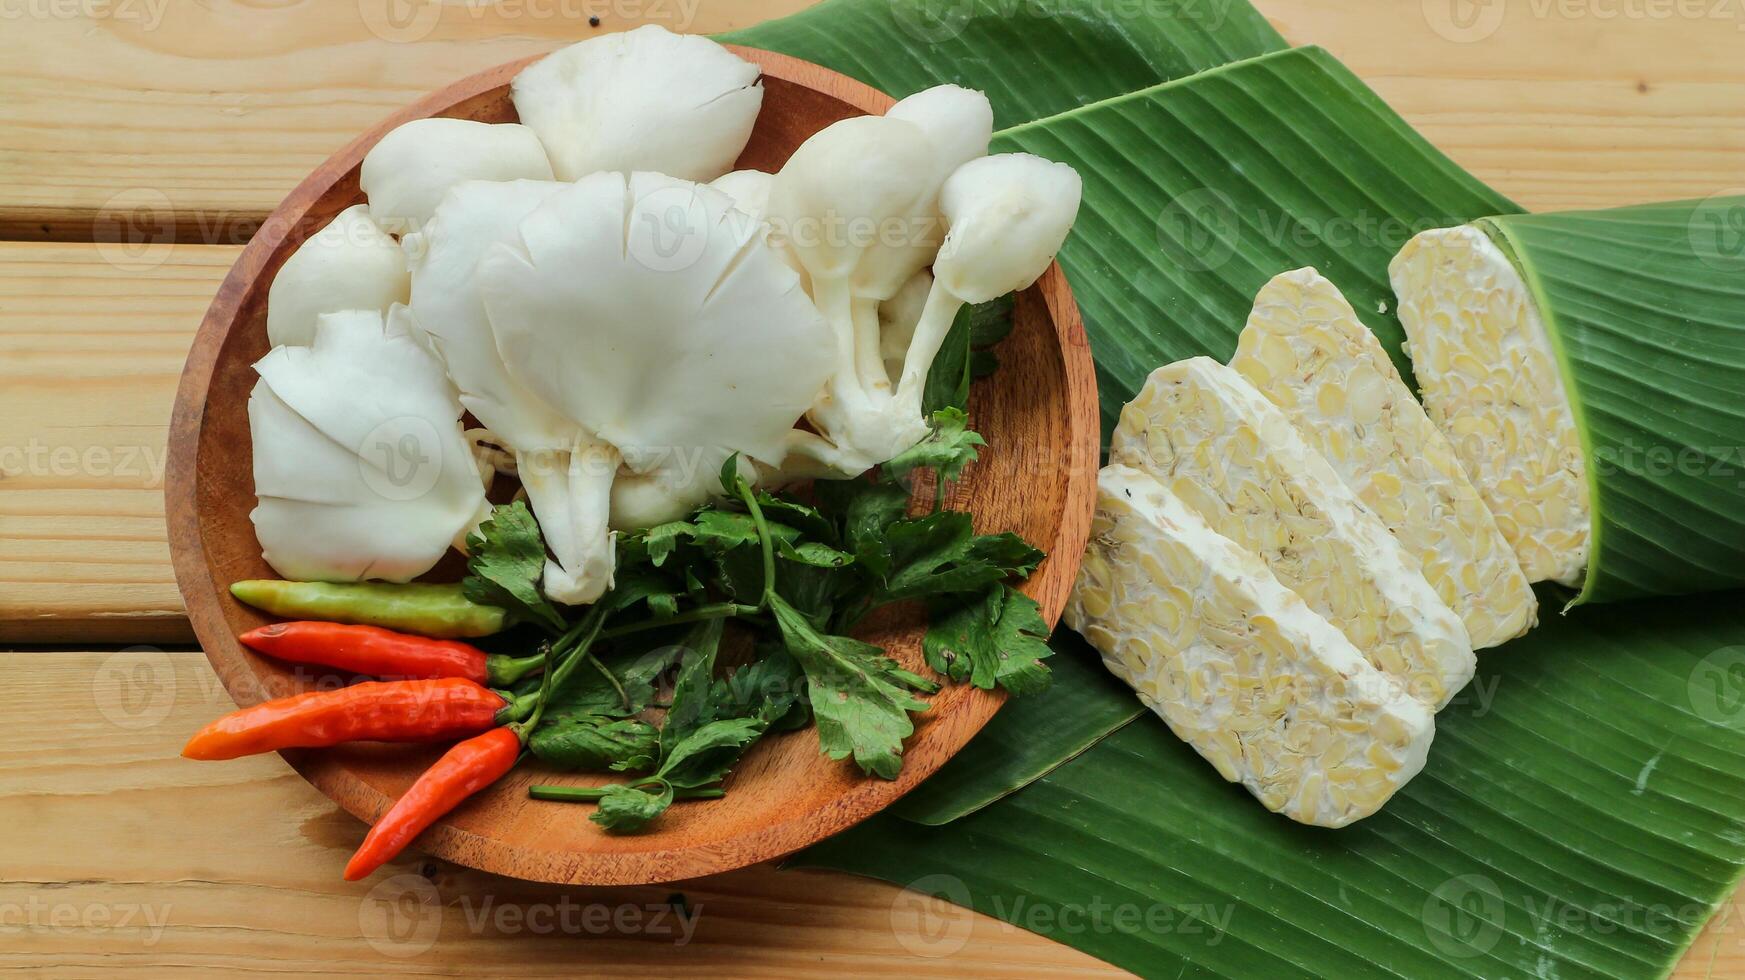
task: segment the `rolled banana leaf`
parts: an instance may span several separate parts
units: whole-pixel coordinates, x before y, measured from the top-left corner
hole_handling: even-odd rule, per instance
[[[1744,195],[1574,213],[1499,216],[1419,236],[1394,261],[1393,278],[1427,410],[1446,429],[1530,577],[1579,588],[1574,604],[1732,589],[1745,585],[1745,206]]]

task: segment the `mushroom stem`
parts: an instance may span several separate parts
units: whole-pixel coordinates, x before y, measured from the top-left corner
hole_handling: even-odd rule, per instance
[[[886,371],[880,349],[880,326],[878,316],[878,300],[864,297],[856,297],[851,304],[856,371],[862,387],[869,393],[888,391],[891,385],[890,379]]]
[[[897,404],[911,414],[920,415],[928,372],[944,341],[964,301],[951,293],[938,279],[933,284],[903,361],[903,371],[896,394]]]
[[[546,561],[543,583],[545,593],[556,601],[572,604],[595,602],[611,585],[614,562],[614,539],[609,527],[611,488],[622,459],[616,449],[604,443],[580,440],[568,449],[517,453],[517,468],[545,538],[555,558]]]

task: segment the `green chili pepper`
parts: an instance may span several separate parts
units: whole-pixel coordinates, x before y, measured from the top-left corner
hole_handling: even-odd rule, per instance
[[[286,618],[369,625],[443,639],[477,637],[495,634],[506,626],[507,615],[504,609],[472,602],[463,595],[459,584],[397,583],[329,583],[270,580],[246,580],[233,583],[230,593],[243,603]]]

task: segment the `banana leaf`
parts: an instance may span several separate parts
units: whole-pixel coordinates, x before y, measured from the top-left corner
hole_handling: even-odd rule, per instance
[[[1280,272],[1311,265],[1337,284],[1409,378],[1410,365],[1399,348],[1404,332],[1389,308],[1393,293],[1385,271],[1393,255],[1418,231],[1517,209],[1426,142],[1329,53],[1312,47],[1271,54],[1001,132],[994,141],[999,151],[1021,150],[1070,163],[1085,177],[1084,201],[1075,229],[1059,257],[1083,313],[1095,357],[1106,430],[1153,369],[1164,363],[1201,354],[1227,361],[1260,287]]]
[[[1307,47],[1265,56],[1000,132],[994,140],[997,151],[1021,150],[1072,163],[1086,182],[1076,229],[1059,256],[1084,316],[1095,359],[1106,430],[1156,365],[1201,354],[1228,359],[1260,287],[1278,272],[1313,264],[1338,283],[1405,372],[1402,328],[1387,308],[1393,293],[1385,271],[1392,256],[1417,232],[1513,208],[1509,202],[1448,161],[1325,51]],[[920,801],[897,812],[930,824],[977,809],[1001,786],[1008,793],[1084,750],[1133,715],[1131,695],[1112,684],[1098,690],[1099,707],[1087,707],[1082,687],[1061,699],[1045,696],[1006,705],[983,736],[919,791]]]
[[[1729,598],[1579,609],[1484,660],[1480,676],[1444,714],[1429,769],[1380,815],[1344,832],[1302,828],[1262,811],[1147,715],[1098,743],[1099,726],[1066,724],[1105,707],[1110,730],[1131,710],[1131,696],[1112,685],[1062,685],[1069,697],[1013,701],[960,761],[982,760],[987,774],[952,765],[907,815],[921,821],[968,813],[942,828],[887,814],[797,857],[798,863],[870,874],[972,906],[1150,976],[1656,976],[1664,973],[1745,866],[1745,821],[1735,814],[1745,772],[1745,623]],[[1153,366],[1191,354],[1229,355],[1257,288],[1275,273],[1312,263],[1340,284],[1400,362],[1386,263],[1415,232],[1517,210],[1428,146],[1335,60],[1316,50],[1277,54],[1228,46],[1230,24],[1250,23],[1245,5],[1207,45],[1190,22],[1104,31],[1109,7],[1074,3],[1066,15],[1008,30],[997,17],[1024,8],[994,0],[955,0],[972,25],[936,43],[915,37],[881,9],[928,0],[835,0],[805,14],[729,37],[824,63],[899,95],[945,80],[985,87],[1000,110],[999,150],[1025,149],[1073,163],[1086,179],[1084,211],[1061,257],[1087,319],[1109,420]],[[1168,50],[1202,52],[1160,70]],[[1028,789],[987,804],[1038,772]]]
[[[997,128],[1010,126],[1286,47],[1282,38],[1246,0],[1153,0],[1143,3],[1112,3],[1095,0],[829,0],[797,14],[719,36],[719,40],[782,52],[840,71],[898,98],[937,84],[954,83],[991,93]]]
[[[1745,587],[1745,196],[1587,212],[1497,217],[1479,224],[1513,260],[1530,290],[1557,350],[1583,442],[1594,510],[1587,577],[1577,603]]]
[[[1037,779],[1085,751],[1145,712],[1130,690],[1104,668],[1096,652],[1075,633],[1062,628],[1048,641],[1056,654],[1048,660],[1053,679],[1048,691],[1009,700],[973,741],[930,778],[891,807],[889,812],[916,823],[938,827],[979,810]]]
[[[945,827],[932,829],[884,815],[804,852],[793,863],[875,876],[998,916],[1145,976],[1312,977],[1662,977],[1740,876],[1745,842],[1745,615],[1739,603],[1681,599],[1649,604],[1593,606],[1550,623],[1481,663],[1480,677],[1441,715],[1428,766],[1380,814],[1339,832],[1303,827],[1267,812],[1217,774],[1155,718],[1143,717],[1023,790]]]

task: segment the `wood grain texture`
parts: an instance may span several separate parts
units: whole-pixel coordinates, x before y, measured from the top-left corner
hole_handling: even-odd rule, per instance
[[[363,884],[344,884],[339,873],[366,828],[318,793],[275,755],[214,764],[189,762],[175,754],[188,735],[231,704],[199,653],[129,653],[32,653],[0,659],[0,868],[0,968],[50,976],[85,976],[122,969],[131,975],[252,974],[519,976],[641,975],[807,977],[828,973],[870,977],[1063,977],[1118,973],[1081,953],[969,911],[851,876],[755,868],[673,886],[603,889],[535,884],[469,871],[410,852]]]
[[[0,243],[0,642],[184,641],[191,636],[169,564],[162,501],[168,415],[195,324],[239,249],[178,246],[131,254],[118,246]]]
[[[642,20],[699,32],[729,29],[806,6],[807,0],[518,0],[405,6],[404,0],[268,3],[238,1],[120,0],[113,4],[64,5],[113,11],[100,17],[23,16],[5,21],[11,42],[0,50],[0,237],[27,239],[165,238],[213,244],[242,244],[296,181],[364,129],[427,92],[467,73]],[[1596,0],[1528,0],[1474,4],[1466,0],[1259,0],[1258,5],[1292,42],[1327,45],[1455,160],[1533,209],[1605,206],[1708,194],[1745,183],[1745,5],[1699,0],[1702,17],[1649,14],[1678,4]],[[20,1],[20,11],[49,7],[47,0]],[[1461,30],[1463,12],[1478,18],[1475,29]],[[387,14],[403,5],[411,13],[398,22]],[[590,12],[604,18],[597,31],[585,23]],[[1504,12],[1493,31],[1483,17]]]
[[[18,0],[1,20],[8,39],[0,51],[0,238],[78,240],[125,238],[242,245],[296,182],[361,132],[428,93],[471,73],[605,32],[652,22],[676,31],[720,32],[800,9],[811,0],[502,0],[435,3],[430,0],[117,0],[105,4]]]
[[[973,925],[965,952],[940,959],[915,958],[890,930],[892,889],[851,879],[754,870],[708,880],[721,917],[702,916],[695,943],[681,950],[631,939],[471,931],[466,913],[491,896],[548,904],[592,890],[532,886],[435,864],[442,906],[439,943],[423,956],[387,958],[359,938],[357,891],[338,885],[338,870],[364,830],[273,758],[187,771],[172,756],[181,739],[230,700],[195,655],[170,655],[179,680],[200,683],[210,704],[176,709],[168,738],[90,722],[99,705],[155,703],[130,664],[131,686],[95,680],[110,655],[29,654],[7,678],[0,800],[9,834],[0,838],[0,963],[84,976],[120,963],[180,977],[194,969],[363,974],[630,971],[742,974],[1076,975],[1099,965],[1070,950],[947,906],[929,936]],[[93,246],[0,245],[0,447],[23,446],[57,420],[80,419],[53,435],[74,446],[163,445],[171,389],[193,327],[248,233],[300,177],[363,128],[459,74],[586,35],[578,18],[506,18],[490,7],[446,11],[423,44],[392,44],[369,33],[362,3],[171,3],[156,26],[117,17],[8,19],[0,52],[0,237],[156,242],[172,235],[230,246],[148,250],[179,278],[171,285],[109,265]],[[1745,182],[1745,38],[1732,20],[1540,15],[1546,4],[1510,2],[1496,34],[1465,45],[1438,35],[1425,15],[1439,0],[1258,0],[1291,41],[1327,45],[1457,160],[1531,208],[1586,207],[1693,196]],[[27,484],[0,458],[0,643],[37,639],[133,642],[184,633],[163,541],[159,493],[130,476],[32,477]],[[173,922],[153,948],[120,929],[13,928],[26,904],[64,899],[73,909],[168,902]],[[1745,977],[1745,908],[1737,900],[1704,931],[1675,977]],[[807,0],[703,0],[696,29],[734,27],[803,6]],[[116,343],[151,322],[164,332],[162,353],[116,356]],[[82,693],[93,692],[69,717],[46,697]],[[80,391],[51,408],[66,378]],[[93,362],[109,363],[112,374],[84,379]],[[608,8],[602,31],[625,23]]]
[[[0,658],[0,824],[9,829],[0,838],[0,967],[53,976],[85,976],[119,967],[134,975],[248,974],[581,976],[638,973],[730,977],[1081,977],[1125,974],[1084,954],[971,911],[848,875],[757,867],[671,886],[603,889],[529,883],[459,868],[412,850],[363,885],[344,884],[339,875],[366,828],[312,788],[277,756],[197,764],[176,756],[184,739],[232,704],[200,653],[122,652],[34,652]],[[1673,976],[1677,980],[1745,977],[1745,902],[1736,896],[1711,922]],[[688,922],[671,910],[680,903],[692,911]]]
[[[1347,64],[1426,137],[1461,165],[1530,210],[1580,209],[1700,197],[1745,186],[1745,6],[1728,0],[1691,3],[1615,0],[1254,0],[1291,43],[1323,45]]]
[[[230,596],[233,581],[276,576],[263,559],[249,516],[255,502],[247,404],[257,377],[252,365],[267,353],[266,300],[272,277],[295,248],[340,211],[364,200],[357,184],[360,160],[382,135],[409,119],[438,115],[492,121],[514,119],[507,84],[526,62],[513,62],[454,82],[370,129],[319,167],[287,196],[226,277],[194,340],[172,414],[165,485],[172,559],[195,633],[237,703],[250,704],[303,688],[294,671],[245,649],[235,637],[270,620]],[[777,858],[852,826],[906,793],[958,751],[1000,707],[1001,696],[958,683],[933,694],[904,746],[902,772],[893,780],[867,779],[852,764],[824,759],[814,729],[758,740],[727,779],[727,799],[677,808],[641,834],[612,836],[570,818],[571,808],[527,798],[527,785],[549,781],[595,786],[616,779],[555,775],[539,766],[524,766],[438,823],[425,837],[425,847],[461,864],[527,879],[592,884],[637,884],[690,878]],[[1059,266],[1018,296],[1011,334],[999,346],[1001,369],[971,392],[972,422],[989,443],[953,487],[953,507],[974,514],[980,531],[1016,533],[1052,555],[1023,585],[1050,626],[1059,618],[1089,534],[1100,440],[1094,372],[1082,322]],[[779,54],[735,48],[763,69],[763,109],[737,166],[775,171],[813,133],[842,118],[887,109],[892,99],[845,76]],[[362,750],[349,747],[287,756],[313,784],[360,818],[377,819],[434,759],[436,752]],[[917,673],[929,674],[920,652],[923,619],[913,615],[863,635]]]

